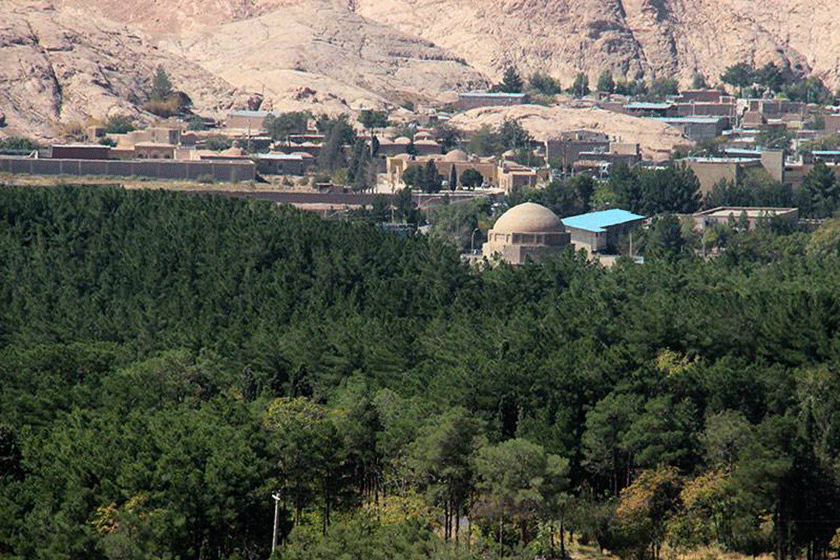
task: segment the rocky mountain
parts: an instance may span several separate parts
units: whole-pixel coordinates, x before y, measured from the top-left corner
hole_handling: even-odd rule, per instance
[[[231,85],[193,63],[160,49],[131,28],[92,16],[88,11],[67,7],[57,7],[49,3],[18,2],[5,0],[11,3],[0,18],[0,108],[5,115],[6,125],[0,132],[45,140],[60,137],[63,129],[74,124],[84,124],[91,119],[104,119],[113,115],[141,116],[136,106],[144,102],[156,67],[160,64],[166,67],[176,89],[187,91],[198,111],[213,113],[230,106],[237,93]]]
[[[498,79],[506,65],[515,64],[524,76],[536,71],[547,72],[567,86],[579,70],[587,73],[592,84],[604,69],[624,78],[678,77],[685,85],[697,71],[714,83],[727,66],[745,60],[761,65],[770,61],[822,77],[831,88],[840,85],[840,35],[833,32],[840,6],[823,2],[757,0],[120,0],[5,0],[0,25],[0,104],[9,124],[0,134],[29,130],[31,135],[43,138],[60,135],[61,126],[118,113],[137,114],[155,67],[163,64],[177,88],[189,94],[199,111],[216,115],[252,96],[265,96],[265,107],[275,110],[306,108],[334,112],[428,100],[449,100],[457,90],[481,88]]]
[[[824,2],[759,0],[359,0],[359,14],[431,40],[459,54],[479,70],[497,78],[507,64],[515,64],[524,75],[538,70],[554,75],[568,86],[578,71],[586,72],[593,83],[604,69],[626,78],[675,77],[688,84],[695,72],[703,73],[713,84],[728,65],[747,60],[760,66],[769,61],[816,73],[834,87],[840,85],[840,35],[834,33],[840,5]]]

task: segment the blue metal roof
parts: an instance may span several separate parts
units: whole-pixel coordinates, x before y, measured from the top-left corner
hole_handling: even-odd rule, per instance
[[[644,219],[644,216],[636,215],[630,212],[619,209],[611,209],[603,211],[596,212],[565,218],[561,220],[565,226],[592,232],[602,232],[608,227],[621,224],[632,221]]]

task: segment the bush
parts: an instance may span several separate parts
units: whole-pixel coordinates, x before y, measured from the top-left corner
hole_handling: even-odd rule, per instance
[[[213,151],[220,151],[228,149],[232,146],[232,140],[224,136],[217,135],[206,138],[205,145],[206,149]]]
[[[211,184],[215,183],[215,180],[213,176],[209,174],[203,174],[197,177],[197,182],[204,184]]]
[[[19,137],[10,137],[0,140],[0,151],[29,152],[37,150],[42,146],[28,139]]]
[[[136,129],[130,117],[121,115],[116,115],[109,118],[106,122],[104,128],[104,132],[107,134],[124,134],[135,130]]]

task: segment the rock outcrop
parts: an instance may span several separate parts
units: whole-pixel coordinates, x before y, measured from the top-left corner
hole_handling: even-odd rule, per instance
[[[566,106],[557,106],[519,105],[521,106],[477,108],[455,116],[451,122],[454,126],[467,131],[473,131],[485,125],[494,128],[500,127],[504,120],[516,120],[535,140],[543,141],[556,137],[559,131],[565,131],[582,129],[603,132],[615,142],[639,143],[645,159],[661,161],[669,158],[672,150],[675,146],[691,144],[683,136],[680,130],[656,120],[632,117],[607,111],[599,108],[581,108]]]
[[[217,116],[230,107],[252,107],[259,98],[261,108],[276,111],[302,109],[333,113],[427,101],[451,101],[455,91],[483,88],[500,77],[505,66],[515,64],[523,76],[544,71],[568,86],[579,71],[587,73],[592,85],[604,69],[621,79],[675,77],[686,85],[697,71],[714,83],[727,66],[744,60],[760,66],[768,61],[822,77],[830,88],[840,87],[840,35],[834,32],[840,5],[794,0],[782,3],[773,0],[119,0],[4,0],[0,31],[0,102],[8,125],[0,134],[20,134],[42,138],[57,137],[62,126],[123,112],[143,117],[137,108],[145,98],[155,66],[163,65],[177,88],[188,94],[200,112]]]
[[[0,29],[0,106],[5,113],[7,125],[1,132],[7,135],[19,135],[42,140],[60,138],[63,129],[118,114],[142,117],[137,107],[144,102],[156,67],[161,64],[169,74],[175,88],[188,93],[198,111],[216,113],[231,105],[234,89],[228,83],[204,70],[199,66],[158,48],[130,29],[92,16],[88,13],[71,8],[55,7],[49,3],[13,2],[4,12]]]

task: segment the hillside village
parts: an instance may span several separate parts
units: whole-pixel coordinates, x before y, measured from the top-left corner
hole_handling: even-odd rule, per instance
[[[827,217],[840,202],[834,189],[840,160],[840,111],[823,85],[808,81],[804,92],[819,103],[788,99],[798,82],[782,92],[781,77],[764,89],[765,79],[727,78],[739,87],[700,87],[678,91],[675,81],[616,84],[608,74],[603,75],[596,91],[590,91],[584,75],[565,93],[548,76],[533,75],[527,85],[512,67],[491,91],[458,92],[455,103],[432,106],[408,105],[388,111],[361,109],[353,116],[330,117],[303,112],[278,113],[262,110],[260,96],[249,97],[246,108],[232,110],[218,120],[191,113],[188,95],[173,90],[165,71],[159,67],[147,109],[164,116],[139,129],[128,118],[118,116],[71,130],[68,141],[42,147],[7,140],[0,161],[0,174],[86,177],[127,177],[201,185],[224,190],[223,185],[281,197],[276,198],[331,217],[370,206],[377,195],[391,200],[404,189],[426,208],[467,198],[533,198],[529,193],[572,189],[573,181],[588,180],[587,195],[559,211],[560,216],[618,208],[643,214],[647,219],[668,212],[686,216],[695,230],[740,219],[753,228],[759,216],[796,222],[800,216],[811,219]],[[604,192],[624,173],[660,174],[679,168],[689,180],[688,204],[650,204]],[[572,115],[595,115],[595,121],[577,128],[565,128],[551,120],[557,110]],[[617,238],[609,243],[582,242],[579,235],[574,245],[593,254],[620,254]],[[829,173],[820,192],[804,186],[814,175]],[[470,245],[471,259],[478,253],[473,235]],[[305,198],[282,198],[292,192]],[[728,74],[745,71],[736,65]],[[481,233],[485,240],[490,224]],[[404,211],[401,220],[411,221]]]

